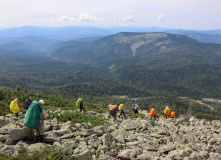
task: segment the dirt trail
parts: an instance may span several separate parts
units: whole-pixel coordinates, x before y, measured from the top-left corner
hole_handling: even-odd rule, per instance
[[[197,103],[205,105],[212,110],[214,110],[214,109],[211,105],[204,103],[200,100],[196,100]]]

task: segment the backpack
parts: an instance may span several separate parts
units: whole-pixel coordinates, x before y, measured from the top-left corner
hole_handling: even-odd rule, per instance
[[[43,109],[41,103],[40,103],[37,101],[33,101],[29,107],[25,115],[24,121],[24,125],[28,128],[33,129],[37,129],[39,126],[40,116],[43,111]]]
[[[137,104],[132,104],[132,109],[133,111],[137,110]]]
[[[26,99],[25,103],[25,107],[27,110],[32,102],[32,100],[30,99]]]
[[[121,111],[124,105],[122,104],[119,105],[119,110]]]
[[[16,100],[13,100],[10,104],[10,109],[12,112],[13,113],[18,113],[19,112],[19,108],[18,104]]]
[[[79,98],[76,103],[76,104],[79,108],[82,101],[82,98]]]

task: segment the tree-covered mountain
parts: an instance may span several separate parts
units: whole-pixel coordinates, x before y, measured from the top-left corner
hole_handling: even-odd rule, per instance
[[[81,62],[96,63],[97,61],[102,62],[106,61],[122,59],[126,59],[130,57],[137,57],[142,58],[152,54],[160,52],[164,52],[169,49],[175,47],[182,45],[197,43],[198,42],[185,36],[175,35],[163,33],[119,33],[113,35],[102,38],[98,40],[88,42],[73,49],[70,45],[66,47],[62,47],[58,49],[51,53],[51,56],[58,55],[59,52],[61,57],[67,61],[76,62]],[[76,46],[75,40],[72,44],[72,46]]]
[[[35,54],[31,56],[25,56],[29,53],[18,53],[11,51],[0,50],[1,61],[0,70],[0,84],[4,86],[9,86],[13,88],[17,85],[33,90],[43,89],[55,93],[61,93],[67,96],[78,95],[120,95],[137,96],[152,95],[202,97],[221,97],[219,90],[221,77],[221,45],[201,43],[186,36],[163,33],[120,33],[94,40],[88,41],[69,41],[56,44],[45,50],[48,56]]]

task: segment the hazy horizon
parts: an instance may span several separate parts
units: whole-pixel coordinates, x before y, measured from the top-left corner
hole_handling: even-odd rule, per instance
[[[213,0],[209,1],[205,0],[188,0],[184,1],[162,0],[116,0],[108,1],[94,0],[93,2],[88,0],[75,1],[71,0],[40,0],[36,1],[28,0],[11,0],[1,2],[0,9],[0,28],[7,28],[27,26],[50,27],[73,26],[72,25],[101,27],[110,26],[118,26],[123,27],[130,26],[153,27],[177,29],[190,30],[210,30],[221,29],[221,16],[220,12],[221,8],[221,1],[217,0]]]

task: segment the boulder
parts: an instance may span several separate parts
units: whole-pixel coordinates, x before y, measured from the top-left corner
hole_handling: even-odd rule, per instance
[[[75,160],[92,160],[92,156],[89,150],[90,149],[85,149],[84,151],[83,149],[81,153],[80,151],[80,153],[76,155],[72,155],[71,158]]]
[[[48,146],[43,143],[34,143],[36,144],[31,144],[28,148],[29,153],[30,152],[39,151],[46,147],[46,146]]]
[[[103,145],[108,146],[109,147],[113,141],[115,141],[114,137],[110,134],[108,133],[104,134],[102,137],[102,141]]]
[[[137,153],[135,149],[126,149],[122,151],[117,155],[117,157],[115,158],[122,159],[132,159],[136,157],[137,155]]]
[[[11,129],[11,128],[7,131],[9,131],[9,135],[6,142],[7,145],[11,145],[15,144],[20,140],[32,137],[33,135],[33,131],[31,129],[27,128],[23,128]]]

